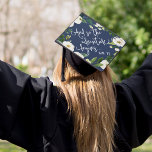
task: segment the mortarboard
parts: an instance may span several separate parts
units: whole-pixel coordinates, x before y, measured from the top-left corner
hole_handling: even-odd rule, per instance
[[[80,73],[85,76],[91,74],[97,70],[102,71],[106,68],[120,51],[124,46],[126,42],[121,38],[117,35],[103,26],[93,19],[84,13],[82,12],[65,30],[55,41],[57,43],[63,47],[62,62],[62,71],[61,75],[62,77],[62,81],[64,81],[65,80],[64,75],[64,70],[65,58],[66,58],[70,65],[76,70]]]

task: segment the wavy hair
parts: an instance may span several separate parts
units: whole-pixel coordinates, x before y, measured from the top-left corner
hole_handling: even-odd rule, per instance
[[[105,70],[101,72],[97,70],[97,71],[92,74],[88,76],[84,76],[79,73],[73,68],[72,68],[65,58],[65,77],[66,81],[62,82],[61,79],[61,70],[62,58],[60,58],[54,70],[53,75],[54,81],[56,85],[60,88],[61,92],[65,95],[68,105],[68,109],[70,114],[73,118],[74,128],[74,136],[76,140],[77,148],[78,152],[113,152],[113,145],[115,148],[114,137],[114,130],[116,122],[115,118],[116,106],[116,102],[115,89],[113,83],[111,73],[114,73],[108,65]]]

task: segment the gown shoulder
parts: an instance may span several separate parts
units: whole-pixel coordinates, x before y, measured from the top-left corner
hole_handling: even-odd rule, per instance
[[[35,78],[31,77],[31,75],[25,73],[17,69],[11,65],[5,62],[0,60],[0,139],[6,140],[25,149],[30,150],[37,152],[43,149],[43,143],[44,137],[48,139],[52,137],[56,128],[56,123],[57,105],[54,98],[57,98],[56,90],[57,90],[52,81],[50,81],[49,77],[45,77]]]
[[[115,83],[117,98],[116,105],[117,103],[116,110],[116,115],[117,125],[115,135],[116,143],[118,147],[118,148],[123,149],[124,145],[130,149],[135,148],[139,146],[144,143],[147,138],[151,135],[152,135],[152,53],[146,57],[146,58],[142,64],[136,71],[133,75],[119,83]],[[121,142],[117,137],[117,136],[121,136]],[[121,143],[119,142],[123,143],[125,144],[119,144]]]

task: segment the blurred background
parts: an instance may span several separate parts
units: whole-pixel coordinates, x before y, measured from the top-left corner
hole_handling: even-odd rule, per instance
[[[34,77],[49,76],[52,81],[52,72],[62,52],[62,47],[54,42],[57,37],[67,28],[80,13],[82,11],[127,41],[126,45],[120,52],[110,65],[118,77],[120,81],[128,77],[139,68],[145,58],[152,50],[152,0],[81,0],[42,0],[0,0],[0,59],[33,76]],[[0,141],[0,152],[24,152],[24,150],[5,141]],[[133,152],[152,152],[152,138],[150,137],[143,145],[138,148],[133,150]]]

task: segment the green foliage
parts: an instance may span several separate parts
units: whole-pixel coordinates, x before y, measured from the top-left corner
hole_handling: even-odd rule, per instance
[[[124,79],[128,77],[139,68],[145,58],[152,50],[152,1],[150,0],[137,0],[128,1],[124,0],[80,0],[80,5],[82,9],[83,12],[87,14],[93,18],[102,25],[109,29],[121,37],[127,42],[126,45],[120,52],[112,62],[110,65],[114,71],[118,76],[120,80]]]
[[[65,41],[64,35],[62,35],[57,39],[61,42]]]
[[[97,58],[98,57],[93,57],[95,58],[92,58],[90,62],[91,62],[91,64],[95,62]]]
[[[0,141],[0,152],[27,152],[25,150],[12,144],[5,141]]]
[[[109,62],[112,60],[112,56],[107,56],[106,60]]]
[[[39,76],[35,75],[31,75],[28,70],[28,65],[26,65],[20,64],[16,66],[17,69],[25,73],[30,75],[34,78],[39,78]]]
[[[23,72],[28,73],[28,66],[27,66],[20,64],[16,66],[16,68]]]
[[[89,54],[84,53],[80,53],[85,57],[89,56],[87,55]]]
[[[152,152],[152,143],[150,141],[148,144],[148,142],[144,144],[137,148],[133,149],[133,151],[131,152]]]
[[[100,63],[98,63],[93,65],[96,67],[100,67],[104,64]]]
[[[98,63],[100,63],[103,59],[103,57],[102,57],[98,59],[97,62]]]
[[[26,150],[24,150],[24,149],[14,145],[8,142],[4,141],[0,141],[0,152],[26,152]],[[152,150],[152,146],[151,141],[147,142],[144,142],[146,143],[137,148],[133,149],[133,151],[131,152],[151,152]],[[149,138],[150,140],[152,137],[152,136]]]

